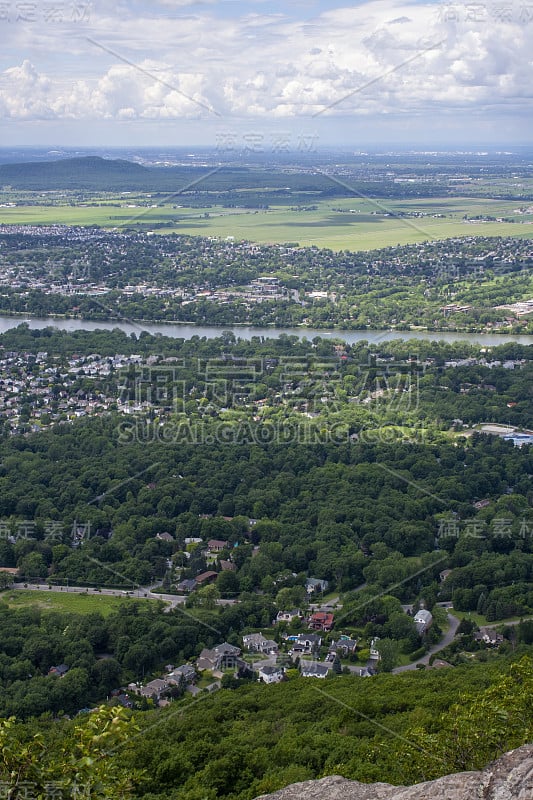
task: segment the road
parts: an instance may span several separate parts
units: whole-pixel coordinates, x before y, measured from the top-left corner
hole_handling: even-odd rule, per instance
[[[460,620],[448,612],[447,617],[449,628],[439,642],[431,647],[427,653],[420,659],[410,664],[394,668],[392,672],[396,674],[416,669],[418,664],[428,665],[431,656],[447,647],[454,639],[460,623]]]

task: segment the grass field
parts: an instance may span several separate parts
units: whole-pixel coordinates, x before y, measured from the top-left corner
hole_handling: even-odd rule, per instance
[[[449,198],[426,200],[388,201],[355,197],[317,201],[299,197],[293,207],[277,205],[263,210],[217,207],[195,208],[167,205],[156,208],[143,207],[133,203],[119,207],[111,207],[105,199],[97,206],[71,205],[31,205],[0,209],[0,223],[15,224],[38,224],[99,225],[107,228],[163,226],[152,229],[157,233],[177,232],[186,234],[250,240],[262,243],[297,242],[304,247],[314,245],[339,250],[364,250],[452,237],[477,236],[502,236],[533,237],[533,213],[517,214],[518,202],[471,198]],[[463,216],[473,217],[480,215],[515,219],[515,223],[486,221],[465,223]],[[401,212],[417,215],[398,218],[389,214]]]
[[[122,605],[132,602],[132,599],[97,594],[63,593],[44,590],[45,591],[15,590],[10,589],[0,593],[0,601],[6,602],[10,608],[37,607],[44,610],[68,612],[83,614],[98,612],[105,616],[117,610]],[[142,598],[143,602],[153,602]]]
[[[470,620],[479,626],[487,626],[504,625],[507,623],[515,623],[521,621],[519,620],[532,619],[531,615],[525,615],[521,617],[517,616],[508,617],[500,620],[492,621],[487,621],[486,617],[475,612],[458,611],[452,609],[450,612],[460,620],[466,619]]]

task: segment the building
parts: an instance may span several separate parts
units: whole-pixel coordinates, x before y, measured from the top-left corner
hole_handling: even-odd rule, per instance
[[[185,579],[177,584],[177,590],[180,592],[186,592],[188,593],[192,591],[196,588],[196,579]]]
[[[329,673],[330,666],[326,664],[322,664],[314,661],[301,660],[299,667],[300,673],[302,677],[308,677],[325,679]]]
[[[217,573],[214,571],[207,571],[195,577],[195,588],[200,588],[204,586],[214,582],[217,578]]]
[[[433,619],[431,612],[426,609],[421,609],[414,615],[414,622],[415,622],[417,631],[419,635],[424,635],[427,631],[431,627]]]
[[[292,655],[309,654],[319,649],[322,643],[322,638],[316,634],[311,633],[309,634],[300,634],[293,637],[289,637],[289,641],[293,642],[292,647],[288,654]]]
[[[488,646],[493,647],[500,645],[505,640],[502,634],[498,633],[493,629],[489,627],[480,627],[479,631],[474,633],[474,640],[482,642]]]
[[[255,652],[266,654],[277,654],[278,650],[278,646],[276,641],[265,638],[262,633],[255,633],[251,634],[243,635],[243,646],[248,650]]]
[[[229,669],[237,667],[240,659],[241,649],[225,642],[212,649],[204,649],[197,660],[196,665],[200,671],[207,670],[216,671],[224,669]]]
[[[327,580],[318,579],[314,578],[308,578],[305,585],[306,591],[308,595],[319,594],[324,593],[328,588],[329,584]]]
[[[303,615],[300,609],[294,609],[287,611],[279,611],[276,617],[275,623],[284,622],[290,623],[295,619],[302,619]]]
[[[167,532],[162,532],[164,533],[160,533],[156,534],[156,539],[167,542],[173,542],[175,541],[173,536]]]
[[[505,441],[512,441],[515,447],[522,447],[526,445],[530,445],[533,444],[533,434],[515,433],[510,435],[503,437]]]
[[[166,680],[173,685],[178,685],[183,682],[187,684],[194,682],[196,678],[196,670],[192,664],[185,664],[174,669],[166,675]]]
[[[357,649],[357,640],[346,637],[340,639],[337,641],[332,641],[329,650],[333,653],[337,654],[341,657],[345,658],[355,653]]]
[[[359,674],[360,677],[371,677],[376,674],[376,670],[374,668],[370,667],[366,666],[368,667],[363,667],[359,669],[358,673],[353,673],[355,674]]]
[[[329,631],[332,630],[334,622],[334,616],[332,613],[320,612],[315,612],[308,618],[308,627],[313,630]]]
[[[229,546],[227,541],[213,539],[209,540],[207,545],[208,551],[212,553],[216,553],[220,552]]]
[[[169,688],[169,683],[164,679],[156,679],[139,688],[134,689],[143,697],[151,699],[155,701],[159,701],[161,697]],[[131,685],[127,687],[131,689]]]
[[[274,665],[267,665],[260,668],[257,673],[260,680],[267,684],[277,683],[282,681],[284,677],[284,668]]]
[[[69,667],[65,664],[59,664],[59,665],[51,667],[48,672],[48,675],[54,675],[59,677],[63,677],[69,670]]]

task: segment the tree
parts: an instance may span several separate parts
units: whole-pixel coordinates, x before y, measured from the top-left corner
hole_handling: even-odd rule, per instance
[[[123,756],[130,748],[130,740],[139,730],[126,710],[120,707],[108,708],[102,706],[95,712],[73,725],[69,733],[61,738],[59,745],[53,738],[49,744],[41,732],[32,734],[12,718],[0,721],[0,782],[7,787],[9,800],[20,800],[28,796],[28,788],[31,787],[31,796],[39,800],[49,797],[52,789],[56,798],[66,799],[79,794],[96,799],[127,800],[131,795],[134,780],[140,777],[139,772],[125,766],[122,758],[108,757],[110,753],[120,748]]]
[[[46,563],[42,554],[37,552],[32,552],[22,557],[18,563],[19,573],[28,580],[47,577],[48,569]]]
[[[14,581],[14,575],[0,570],[0,591],[4,590],[12,585]]]
[[[396,663],[398,655],[398,646],[396,642],[388,638],[382,638],[377,642],[376,647],[380,655],[380,659],[378,662],[378,672],[391,672]]]
[[[480,769],[506,751],[531,740],[533,733],[533,720],[531,712],[531,698],[533,691],[533,662],[528,658],[523,658],[520,662],[513,664],[508,671],[491,686],[480,694],[465,693],[458,702],[440,716],[437,726],[432,720],[431,731],[417,728],[407,732],[406,739],[412,743],[408,748],[402,747],[396,755],[400,770],[407,780],[427,780],[449,773]]]
[[[215,585],[211,584],[199,589],[196,593],[199,602],[204,608],[212,610],[216,607],[216,602],[220,597],[220,593]]]
[[[239,581],[234,571],[229,570],[219,573],[216,584],[216,587],[221,596],[232,598],[239,594]]]

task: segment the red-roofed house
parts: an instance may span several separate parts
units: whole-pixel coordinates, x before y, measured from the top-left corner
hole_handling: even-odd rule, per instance
[[[333,627],[334,620],[334,616],[332,613],[320,612],[316,612],[309,617],[308,623],[308,627],[314,630],[330,631]]]
[[[198,586],[203,586],[213,582],[217,577],[217,573],[213,571],[209,571],[202,573],[195,578],[196,584]]]

